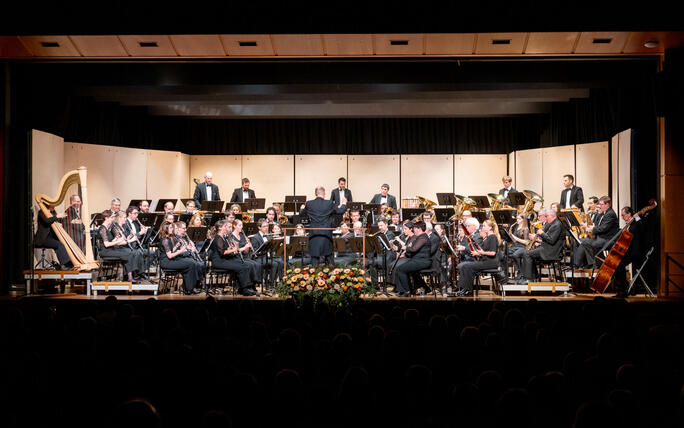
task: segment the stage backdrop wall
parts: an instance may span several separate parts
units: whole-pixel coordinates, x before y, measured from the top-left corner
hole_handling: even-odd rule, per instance
[[[590,196],[612,195],[617,207],[629,204],[630,187],[629,160],[629,130],[614,137],[611,166],[609,168],[609,142],[604,142],[517,151],[509,154],[378,155],[187,155],[179,152],[137,149],[65,142],[59,137],[39,131],[33,131],[33,193],[40,192],[51,195],[65,172],[83,165],[88,168],[90,211],[95,212],[108,208],[112,197],[120,197],[124,206],[132,199],[191,198],[195,187],[193,179],[202,180],[206,171],[211,171],[225,201],[229,201],[234,188],[240,187],[241,177],[248,177],[258,196],[266,199],[266,205],[281,201],[285,195],[298,194],[313,198],[315,185],[324,185],[328,196],[340,177],[345,177],[356,201],[369,201],[384,182],[390,185],[390,193],[401,199],[412,199],[418,195],[437,202],[436,193],[449,192],[470,196],[497,192],[501,185],[501,177],[509,173],[514,179],[514,186],[520,190],[532,190],[544,196],[546,206],[558,200],[562,187],[562,175],[568,173],[575,175],[577,185],[583,187],[586,199]],[[613,174],[612,189],[609,189],[609,173]],[[175,209],[181,210],[185,207],[179,202]],[[69,194],[76,193],[76,188],[69,190]]]

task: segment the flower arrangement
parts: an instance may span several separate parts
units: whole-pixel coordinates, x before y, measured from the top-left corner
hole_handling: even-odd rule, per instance
[[[351,304],[361,295],[375,295],[375,289],[371,284],[371,278],[367,274],[366,270],[355,267],[342,268],[305,266],[301,268],[295,267],[287,269],[286,274],[283,279],[276,287],[277,294],[284,297],[291,296],[301,304],[306,297],[310,297],[315,305],[321,301],[332,306],[342,307]]]

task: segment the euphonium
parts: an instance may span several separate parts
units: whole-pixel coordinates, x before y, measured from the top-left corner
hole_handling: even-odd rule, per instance
[[[537,202],[542,203],[545,201],[539,194],[530,190],[525,190],[521,193],[525,194],[526,200],[521,213],[524,213],[528,217],[528,221],[532,222],[536,221],[537,217],[537,213],[535,210],[535,206]]]
[[[241,219],[243,223],[250,222],[252,222],[252,219],[250,215],[246,213],[242,213],[241,215]]]
[[[489,193],[488,196],[490,200],[491,208],[493,210],[500,210],[509,202],[508,198],[507,198],[502,195],[493,193]]]
[[[455,214],[448,220],[460,220],[464,211],[469,210],[473,210],[477,205],[475,201],[471,198],[454,194],[455,198],[457,199],[457,203],[454,207]]]
[[[282,224],[287,224],[289,221],[288,217],[286,215],[282,214],[279,216],[278,217],[278,222]]]

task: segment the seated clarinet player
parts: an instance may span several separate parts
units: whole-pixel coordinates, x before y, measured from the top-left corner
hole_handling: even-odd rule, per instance
[[[282,277],[283,269],[283,261],[281,257],[271,256],[265,254],[257,257],[255,260],[258,264],[263,277],[263,271],[270,267],[269,271],[270,273],[268,277],[272,283],[276,282]],[[258,231],[251,239],[252,246],[256,251],[264,244],[272,239],[268,232],[269,226],[269,221],[265,218],[261,218],[258,223]]]
[[[194,260],[189,252],[187,244],[177,237],[174,224],[164,221],[160,227],[160,245],[159,250],[160,268],[179,271],[183,274],[183,293],[188,295],[201,293],[202,272],[202,268],[201,264]]]
[[[236,220],[233,224],[233,230],[229,236],[238,244],[239,251],[238,255],[243,263],[247,265],[250,269],[250,273],[251,281],[254,286],[262,282],[262,274],[259,263],[251,258],[253,250],[251,242],[243,232],[243,222],[240,220]]]
[[[396,267],[396,277],[395,291],[398,297],[406,297],[410,295],[410,282],[409,275],[416,272],[429,268],[432,264],[431,253],[431,245],[429,237],[425,233],[425,223],[419,222],[412,224],[409,221],[413,235],[407,242],[401,245],[402,253],[399,257],[407,260]]]
[[[547,209],[545,213],[546,222],[542,228],[537,231],[535,235],[530,235],[531,238],[541,240],[539,247],[526,251],[523,260],[522,266],[524,279],[521,282],[525,284],[536,279],[535,268],[535,261],[540,260],[556,260],[560,258],[561,253],[564,242],[562,226],[556,215],[555,210]]]
[[[98,229],[96,244],[100,257],[107,257],[116,258],[124,261],[124,271],[129,282],[137,282],[134,278],[134,273],[140,272],[142,268],[142,255],[138,252],[133,251],[130,247],[123,230],[116,221],[117,217],[125,219],[125,216],[120,216],[110,210],[103,210],[102,215],[104,220],[102,225]]]
[[[215,236],[211,244],[210,249],[212,266],[216,269],[226,270],[235,273],[238,281],[239,293],[244,296],[253,296],[257,294],[250,277],[250,267],[241,261],[238,254],[240,250],[237,243],[229,237],[232,232],[232,223],[220,219],[215,226]]]
[[[479,234],[482,239],[482,244],[469,244],[470,253],[474,260],[461,262],[457,267],[459,274],[458,285],[459,287],[458,296],[472,296],[475,275],[484,270],[497,268],[499,264],[498,255],[498,248],[499,244],[498,239],[493,230],[493,224],[491,220],[486,220],[482,224]],[[479,226],[479,221],[474,218],[470,218],[465,221],[465,226],[471,235],[475,234]],[[473,237],[471,242],[475,242]]]

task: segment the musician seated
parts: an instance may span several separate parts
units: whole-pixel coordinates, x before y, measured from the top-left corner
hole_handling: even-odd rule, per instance
[[[188,214],[195,214],[198,210],[197,208],[194,200],[189,200],[186,205],[186,209],[185,213]]]
[[[403,252],[400,256],[395,268],[395,292],[398,297],[406,297],[410,295],[410,282],[409,275],[429,268],[432,264],[432,260],[430,256],[431,250],[430,240],[425,231],[425,223],[419,222],[414,224],[409,222],[407,225],[411,228],[413,235],[407,242],[401,245]]]
[[[190,219],[188,227],[205,227],[203,215],[201,213],[197,212],[196,212]]]
[[[472,237],[472,241],[468,243],[471,257],[475,260],[461,262],[457,267],[459,274],[458,283],[459,289],[457,296],[471,296],[473,293],[473,287],[475,275],[484,270],[497,268],[499,264],[498,255],[498,239],[493,229],[493,221],[487,220],[480,225],[478,220],[474,218],[470,218],[465,222],[465,226],[468,232]],[[482,244],[475,244],[474,236],[478,228],[480,228],[479,234],[482,240]]]
[[[175,214],[172,212],[166,212],[164,216],[164,220],[165,222],[174,223],[176,218]]]
[[[516,216],[516,223],[513,229],[511,227],[511,237],[513,238],[513,242],[508,249],[508,257],[514,262],[516,273],[514,280],[518,281],[522,279],[522,260],[527,249],[526,245],[523,241],[530,241],[530,232],[526,215],[521,213]]]
[[[277,215],[276,211],[274,207],[268,207],[266,210],[266,216],[265,220],[266,220],[268,224],[270,224],[278,222]]]
[[[236,218],[241,218],[241,207],[239,204],[235,203],[233,204],[232,204],[230,208],[231,212],[235,215]]]
[[[471,250],[465,232],[462,227],[458,229],[457,238],[458,245],[456,246],[456,250],[462,253],[462,261],[473,261],[475,260],[471,253]],[[478,226],[473,232],[469,232],[470,236],[477,244],[477,245],[481,246],[483,242],[480,234],[474,232],[478,232],[479,224],[478,220]],[[462,215],[463,220],[463,224],[467,229],[466,222],[470,219],[472,219],[472,215],[469,210],[465,210]]]
[[[114,213],[110,210],[106,210],[101,213],[104,220],[102,225],[99,226],[96,241],[96,245],[100,257],[115,258],[124,261],[124,273],[129,281],[135,283],[137,282],[134,277],[142,271],[143,265],[142,254],[131,249],[121,226],[125,220],[123,213],[118,214]]]
[[[38,210],[38,215],[37,228],[34,240],[35,247],[44,248],[50,248],[54,250],[60,263],[59,270],[69,270],[74,267],[64,246],[58,238],[51,226],[56,221],[63,219],[67,217],[66,213],[57,215],[53,206],[49,206],[51,217],[46,217],[42,210]]]
[[[339,236],[346,241],[346,251],[337,253],[334,258],[335,264],[340,264],[346,266],[352,264],[354,261],[355,256],[351,249],[350,245],[348,241],[349,239],[354,237],[354,232],[350,228],[349,224],[345,222],[340,224],[341,235]]]
[[[614,281],[616,292],[616,297],[620,298],[624,298],[628,296],[629,281],[627,281],[626,272],[627,265],[642,259],[645,251],[648,246],[645,241],[647,240],[646,231],[644,227],[644,221],[637,215],[635,215],[634,210],[628,206],[624,206],[621,211],[621,218],[627,223],[631,223],[629,226],[629,231],[633,236],[628,248],[617,267],[614,273]],[[616,234],[615,239],[611,239],[611,245],[618,240],[621,234]],[[633,272],[637,268],[633,267]]]
[[[175,206],[173,202],[169,201],[167,201],[164,205],[163,207],[164,213],[169,214],[169,213],[173,214],[175,209]]]
[[[310,263],[311,259],[308,250],[308,241],[307,244],[307,250],[303,251],[296,251],[291,255],[293,260],[298,258],[302,265],[302,266]],[[298,223],[295,227],[294,235],[292,236],[299,237],[307,237],[308,235],[302,223]],[[286,238],[286,244],[290,244],[289,237],[288,235]],[[274,231],[275,232],[277,224],[273,224]],[[277,229],[280,229],[279,225]]]
[[[281,257],[277,257],[274,255],[263,254],[265,255],[258,256],[255,260],[258,264],[263,276],[263,272],[268,268],[270,281],[275,283],[282,277],[283,269],[283,261]],[[256,251],[269,241],[272,240],[272,236],[268,233],[269,227],[268,219],[263,218],[258,221],[258,231],[251,239],[252,246]]]
[[[118,213],[120,210],[121,206],[121,202],[119,198],[113,198],[110,203],[110,211],[115,214],[119,214]]]
[[[562,226],[556,215],[555,211],[548,209],[545,214],[546,222],[542,228],[529,237],[542,240],[539,247],[526,251],[523,257],[522,267],[523,271],[523,279],[521,283],[525,284],[536,279],[536,275],[535,262],[540,260],[545,261],[559,260],[560,258],[564,241],[562,233]]]
[[[619,225],[616,213],[611,207],[611,200],[609,196],[604,196],[599,199],[598,208],[598,213],[595,218],[594,224],[589,226],[585,223],[581,224],[588,232],[594,235],[594,239],[588,238],[582,239],[581,244],[576,248],[573,259],[574,266],[578,268],[592,268],[595,264],[594,256],[619,230]]]
[[[126,210],[126,219],[123,225],[124,236],[131,237],[130,247],[131,246],[133,250],[141,253],[143,257],[143,269],[140,276],[147,279],[147,273],[150,262],[150,253],[149,249],[143,248],[142,243],[144,237],[148,230],[149,229],[138,222],[139,209],[135,206],[129,206]]]
[[[401,233],[403,229],[403,227],[400,218],[400,213],[396,211],[394,211],[391,216],[391,222],[388,226],[389,229],[396,233]]]
[[[251,281],[255,285],[262,283],[263,278],[259,263],[252,259],[252,246],[250,241],[243,232],[243,222],[240,220],[236,220],[233,224],[233,230],[230,237],[238,244],[239,250],[239,255],[241,255],[241,261],[245,264],[249,266],[250,270]]]
[[[139,209],[140,213],[149,213],[150,207],[149,201],[145,200],[142,200],[139,205]]]
[[[215,232],[215,236],[210,246],[210,258],[213,268],[228,271],[234,273],[237,278],[239,293],[244,296],[253,296],[257,294],[250,276],[250,267],[241,261],[238,254],[240,250],[237,243],[230,237],[233,225],[225,220],[220,220],[214,225]]]
[[[444,227],[440,224],[435,224],[434,226],[433,233],[438,239],[437,247],[438,249],[433,257],[433,264],[432,269],[440,273],[440,285],[445,286],[447,282],[448,264],[449,251],[447,246],[443,251],[442,247],[442,243],[447,239]]]
[[[436,271],[440,268],[436,260],[436,256],[439,251],[441,242],[439,236],[434,232],[432,223],[423,222],[426,228],[425,233],[428,237],[430,244],[430,254],[431,266],[428,268]],[[429,293],[430,289],[420,273],[415,273],[411,275],[414,285],[414,289],[424,288],[422,289]],[[424,219],[432,219],[428,212],[428,216],[423,216]]]
[[[379,254],[376,254],[374,260],[374,264],[376,268],[385,269],[396,259],[396,253],[390,249],[391,250],[386,250]],[[383,218],[380,218],[377,223],[379,231],[377,235],[389,248],[393,239],[394,241],[395,236],[393,232],[389,230],[387,220]],[[378,282],[375,277],[374,283]]]

